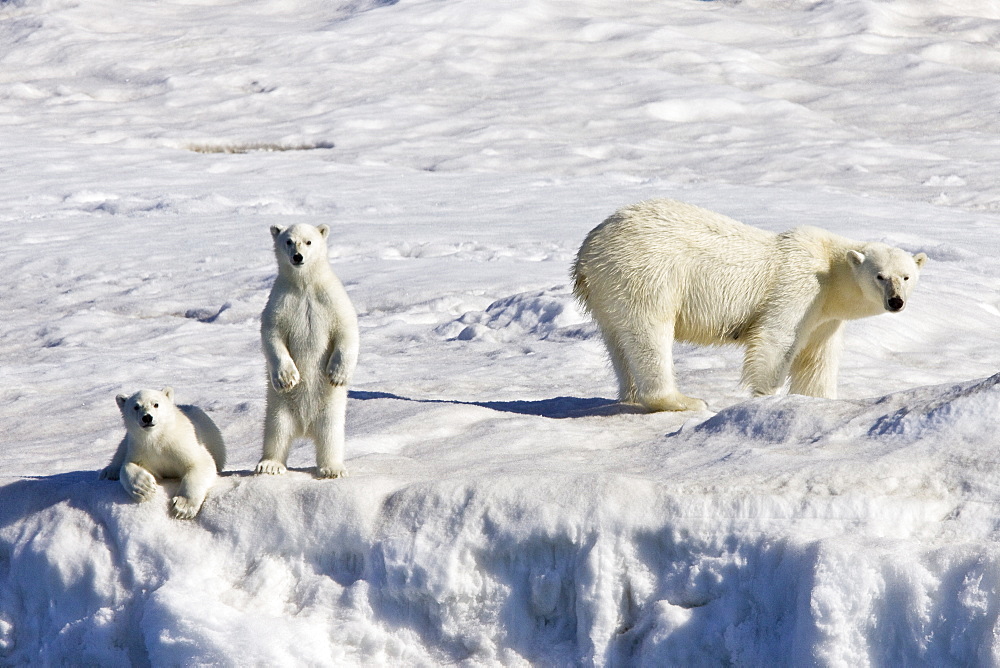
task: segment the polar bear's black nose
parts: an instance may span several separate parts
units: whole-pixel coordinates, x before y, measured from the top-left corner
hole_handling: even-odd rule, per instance
[[[292,262],[295,264],[300,264],[302,263],[304,258],[303,257],[301,253],[296,252],[292,257]]]
[[[904,303],[903,299],[897,296],[889,299],[887,303],[890,310],[895,311],[899,311],[904,307]]]
[[[140,420],[142,424],[147,426],[151,424],[153,420],[153,415],[146,413],[141,416]]]

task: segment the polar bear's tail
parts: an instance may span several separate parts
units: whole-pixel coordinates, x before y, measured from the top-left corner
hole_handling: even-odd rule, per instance
[[[586,311],[590,311],[589,299],[590,295],[589,285],[584,274],[582,258],[578,255],[574,264],[572,275],[574,280],[573,289],[574,295]]]

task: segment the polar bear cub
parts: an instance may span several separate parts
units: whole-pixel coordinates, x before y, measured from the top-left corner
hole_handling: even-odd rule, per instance
[[[853,241],[815,227],[802,226],[776,235],[699,207],[667,199],[656,199],[629,206],[616,212],[588,234],[578,254],[573,271],[576,296],[597,322],[618,380],[620,401],[640,404],[650,410],[703,410],[707,404],[678,392],[673,373],[672,346],[674,339],[699,344],[742,344],[746,348],[741,381],[756,395],[773,394],[790,378],[790,392],[835,399],[843,321],[903,310],[927,258],[923,252],[913,255],[881,243]]]
[[[343,461],[347,387],[358,360],[359,340],[357,317],[347,293],[329,265],[327,243],[330,227],[296,224],[289,227],[273,226],[271,230],[278,267],[278,274],[261,318],[261,338],[269,376],[262,458],[255,469],[258,474],[284,474],[291,442],[296,438],[307,437],[315,442],[318,478],[336,478],[347,474]]]
[[[142,390],[130,396],[119,394],[116,399],[126,427],[126,434],[111,462],[101,473],[101,479],[119,480],[135,501],[149,501],[156,493],[158,478],[180,478],[178,493],[171,500],[172,515],[181,519],[190,519],[197,515],[210,488],[225,465],[226,452],[221,433],[209,416],[195,406],[175,404],[173,389],[168,387],[161,391]]]

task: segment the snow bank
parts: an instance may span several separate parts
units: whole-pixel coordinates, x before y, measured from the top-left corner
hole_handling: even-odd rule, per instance
[[[992,663],[999,608],[992,582],[1000,573],[994,516],[987,508],[997,456],[976,436],[996,429],[1000,375],[980,381],[920,389],[866,401],[838,402],[801,398],[755,400],[721,411],[711,418],[629,448],[601,448],[586,460],[540,461],[562,469],[560,475],[521,467],[521,457],[502,457],[475,480],[432,459],[411,465],[392,455],[370,455],[355,462],[355,476],[332,484],[300,471],[278,480],[231,473],[217,486],[196,523],[169,519],[166,492],[149,505],[131,504],[122,488],[89,472],[23,479],[0,487],[5,662],[93,661],[104,664],[315,663],[639,664],[854,665],[867,663],[957,665]],[[466,454],[458,466],[475,465],[477,457]]]

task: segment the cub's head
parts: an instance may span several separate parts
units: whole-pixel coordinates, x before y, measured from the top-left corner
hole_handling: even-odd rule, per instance
[[[129,397],[123,394],[117,395],[116,400],[126,425],[130,429],[134,428],[144,431],[153,431],[156,427],[168,424],[173,420],[174,414],[173,389],[168,387],[161,391],[151,390],[142,390]]]
[[[328,254],[326,242],[329,232],[329,228],[326,224],[316,227],[306,224],[295,224],[289,227],[275,225],[270,228],[274,243],[274,249],[280,267],[289,267],[296,270],[308,267],[318,262],[328,263]]]
[[[848,251],[848,260],[854,271],[857,282],[863,293],[872,305],[881,304],[885,311],[898,312],[904,309],[909,297],[919,278],[919,272],[928,257],[923,253],[912,255],[900,249],[879,243],[866,244],[862,251],[852,250]]]

